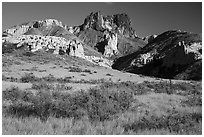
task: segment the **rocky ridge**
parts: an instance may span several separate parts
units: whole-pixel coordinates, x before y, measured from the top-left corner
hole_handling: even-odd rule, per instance
[[[63,23],[55,19],[45,19],[47,20],[35,21],[27,22],[20,25],[11,27],[12,28],[6,29],[3,33],[3,35],[4,37],[9,36],[17,36],[22,35],[28,31],[29,30],[34,28],[38,28],[43,27],[47,28],[47,29],[52,27],[55,26],[59,26],[66,29],[67,27],[68,26],[61,24]]]
[[[184,79],[178,76],[187,70],[191,66],[195,63],[197,62],[202,60],[202,40],[200,35],[187,32],[179,31],[168,31],[159,35],[155,38],[148,44],[142,49],[139,51],[124,57],[120,58],[116,61],[112,67],[119,70],[122,70],[134,73],[147,75],[150,76],[160,77],[165,78],[169,78]],[[184,78],[186,79],[191,79],[189,73],[189,75]],[[202,77],[198,76],[194,78],[192,78],[196,80]],[[196,67],[203,67],[198,63],[197,63]],[[187,74],[182,74],[185,75]]]
[[[29,51],[34,52],[38,50],[44,50],[44,51],[62,55],[66,54],[72,56],[80,57],[100,66],[111,67],[112,63],[113,62],[101,56],[87,55],[85,55],[85,50],[89,49],[86,44],[85,44],[79,39],[77,37],[70,33],[65,29],[69,28],[65,25],[64,25],[59,21],[52,19],[48,19],[44,21],[35,21],[22,24],[18,26],[13,27],[4,31],[3,34],[2,41],[3,49],[3,53],[9,51],[7,50],[15,49],[24,48],[26,47]]]
[[[99,12],[94,13],[86,17],[83,24],[79,26],[75,26],[71,27],[63,24],[61,22],[54,19],[47,19],[43,21],[35,21],[24,23],[6,30],[3,33],[2,41],[3,49],[3,53],[15,49],[25,48],[33,53],[38,50],[42,50],[56,54],[74,56],[82,58],[98,65],[108,67],[133,73],[164,78],[188,79],[199,80],[203,78],[199,75],[202,73],[202,40],[201,35],[178,30],[167,31],[159,35],[151,35],[140,39],[136,34],[136,31],[132,29],[129,17],[125,14],[120,14],[104,16]],[[199,71],[194,71],[197,67]]]
[[[143,40],[147,43],[149,43],[153,41],[158,35],[150,35],[143,38]]]

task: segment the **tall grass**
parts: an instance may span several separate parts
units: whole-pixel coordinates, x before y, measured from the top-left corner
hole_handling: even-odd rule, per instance
[[[103,91],[99,89],[90,89],[89,92],[80,91],[80,92],[74,94],[70,94],[65,92],[57,92],[49,89],[51,88],[46,86],[46,90],[41,89],[37,92],[35,94],[30,92],[24,91],[18,90],[20,89],[14,88],[9,90],[3,91],[3,100],[9,100],[13,103],[9,107],[5,108],[5,112],[19,117],[24,116],[35,116],[39,117],[45,121],[49,116],[60,117],[69,117],[80,118],[84,115],[87,114],[90,120],[94,120],[103,121],[112,118],[113,115],[118,113],[122,111],[128,110],[133,100],[133,96],[131,93],[123,92],[113,92]]]

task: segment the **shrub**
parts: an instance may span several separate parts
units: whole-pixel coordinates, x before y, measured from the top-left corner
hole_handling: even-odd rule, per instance
[[[108,73],[107,72],[106,76],[114,76],[112,75]]]
[[[113,115],[126,110],[129,109],[133,100],[133,95],[132,93],[122,92],[122,93],[117,91],[115,92],[110,92],[106,89],[107,90],[94,89],[90,89],[89,94],[88,111],[88,115],[91,120],[97,120],[102,121],[111,119]]]
[[[83,72],[82,69],[81,69],[77,67],[69,67],[69,72]]]
[[[26,52],[22,54],[25,56],[31,57],[36,55],[34,54],[36,53],[31,52]]]
[[[200,95],[201,93],[201,84],[194,82],[196,83],[192,82],[194,83],[181,82],[173,83],[165,81],[155,82],[150,82],[146,81],[138,85],[144,85],[142,86],[147,87],[154,90],[154,92],[159,93],[167,93],[174,94],[185,95],[183,96],[188,95],[192,95],[193,93],[193,95],[197,94],[195,95]]]
[[[2,80],[4,81],[17,82],[19,80],[16,78],[12,77],[8,77],[4,75],[2,75]]]
[[[51,74],[50,74],[47,76],[42,78],[42,80],[43,80],[47,82],[54,82],[58,80]]]
[[[7,89],[3,91],[2,92],[2,96],[3,100],[14,100],[20,98],[22,98],[22,94],[20,89],[17,87],[12,87],[11,89]]]
[[[182,100],[182,102],[181,103],[185,105],[193,107],[191,106],[202,106],[202,95],[189,95],[186,100]]]
[[[103,81],[101,85],[100,86],[101,89],[108,89],[109,91],[116,90],[123,92],[124,91],[134,93],[132,94],[137,95],[146,94],[149,90],[150,92],[150,88],[149,88],[145,85],[143,83],[139,84],[132,82],[129,81],[125,82],[120,82],[116,83],[109,81]]]
[[[82,71],[86,73],[92,74],[91,70],[86,69],[84,70]]]
[[[64,78],[58,78],[57,81],[63,83],[70,83],[72,78],[73,77],[66,77]]]
[[[44,89],[49,90],[54,89],[54,86],[50,84],[48,84],[45,82],[42,82],[38,83],[34,83],[32,84],[32,88],[37,90]]]
[[[41,80],[39,78],[35,77],[36,76],[31,73],[27,73],[22,77],[21,76],[20,81],[23,83],[35,82]]]
[[[57,84],[55,90],[60,92],[62,90],[71,90],[73,88],[71,86],[67,86],[63,84]]]

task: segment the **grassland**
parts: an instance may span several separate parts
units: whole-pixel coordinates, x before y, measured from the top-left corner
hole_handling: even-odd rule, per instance
[[[192,83],[169,84],[168,82],[162,82],[158,83],[154,82],[145,82],[138,84],[131,82],[119,82],[115,83],[110,81],[101,81],[95,82],[100,85],[87,91],[80,91],[72,93],[68,92],[61,92],[65,90],[72,90],[71,88],[64,86],[60,86],[54,87],[48,79],[45,84],[39,83],[33,84],[32,89],[35,89],[34,93],[28,90],[21,90],[16,87],[3,91],[3,134],[55,134],[120,134],[198,134],[202,134],[202,105],[201,86],[200,84]]]

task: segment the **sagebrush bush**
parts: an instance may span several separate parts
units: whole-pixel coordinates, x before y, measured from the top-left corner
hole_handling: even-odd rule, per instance
[[[44,89],[45,90],[56,90],[54,91],[59,92],[63,90],[70,90],[73,88],[70,86],[68,86],[64,84],[48,84],[44,81],[43,81],[39,83],[33,83],[32,85],[32,89],[40,90]]]
[[[195,82],[191,83],[183,82],[173,83],[165,81],[155,82],[150,82],[146,81],[138,85],[143,85],[144,87],[148,87],[149,89],[153,89],[155,93],[166,93],[182,95],[186,96],[187,95],[201,95],[201,93],[202,89],[201,84]]]
[[[120,82],[116,83],[108,81],[103,81],[103,82],[100,86],[101,89],[108,89],[109,91],[110,92],[115,90],[123,92],[124,91],[133,93],[135,95],[140,95],[145,94],[150,91],[150,88],[149,88],[145,85],[143,83],[139,84],[132,82],[129,81],[125,82]]]
[[[35,88],[40,90],[34,94],[29,94],[25,91],[20,91],[19,89],[15,89],[8,90],[3,92],[3,98],[12,101],[12,105],[9,107],[7,112],[10,114],[19,116],[22,115],[23,110],[25,109],[23,116],[29,115],[34,115],[41,118],[42,120],[46,120],[49,116],[62,117],[69,117],[80,118],[86,114],[90,120],[98,121],[102,121],[111,119],[116,113],[122,112],[129,109],[133,100],[133,94],[123,91],[124,92],[114,91],[110,92],[107,90],[95,89],[91,89],[87,92],[81,91],[74,94],[52,90],[50,88],[48,85],[42,85],[39,87],[34,85]],[[14,105],[16,104],[18,101],[18,105]]]
[[[51,90],[49,89],[54,89],[54,86],[52,84],[48,84],[45,82],[41,82],[39,83],[34,83],[32,84],[32,88],[37,90],[44,89]]]
[[[4,81],[17,82],[18,82],[18,79],[13,77],[9,77],[4,75],[2,75],[2,80]]]
[[[77,67],[69,67],[69,72],[83,72],[83,70]]]
[[[70,83],[72,78],[73,77],[67,77],[63,78],[59,78],[58,77],[57,82],[64,83]]]
[[[48,75],[48,76],[40,78],[44,81],[49,82],[56,82],[58,80],[51,74]]]
[[[98,120],[102,121],[106,120],[111,119],[113,115],[126,110],[129,109],[133,100],[133,94],[131,93],[127,93],[124,91],[123,93],[116,91],[118,92],[110,92],[107,90],[94,89],[90,89],[89,94],[88,111],[88,116],[93,120]]]
[[[178,134],[190,134],[191,132],[194,133],[201,133],[200,129],[197,129],[196,125],[201,122],[202,122],[202,114],[200,113],[190,113],[184,114],[176,112],[172,112],[174,113],[169,113],[168,115],[164,115],[160,117],[158,117],[153,115],[146,117],[148,116],[143,117],[140,119],[131,123],[125,124],[123,126],[125,130],[125,132],[129,132],[127,131],[132,130],[135,132],[137,132],[143,130],[150,130],[155,129],[153,130],[163,129],[171,131],[169,132],[174,132]]]

